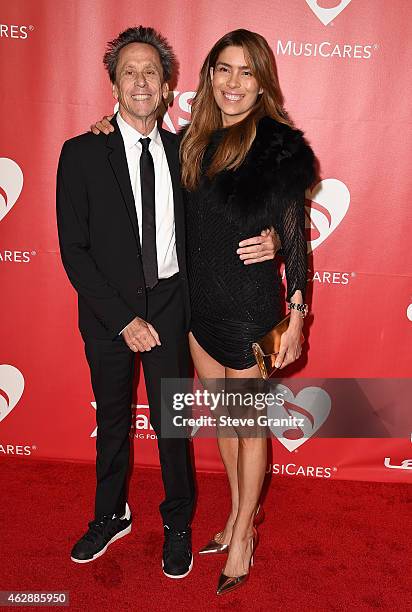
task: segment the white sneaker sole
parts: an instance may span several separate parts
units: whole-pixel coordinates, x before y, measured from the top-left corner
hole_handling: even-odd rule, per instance
[[[132,525],[131,524],[123,530],[119,532],[109,540],[105,547],[93,556],[92,558],[83,560],[77,559],[71,556],[71,560],[76,563],[82,564],[91,562],[95,560],[101,556],[105,553],[109,545],[110,545],[117,540],[129,534],[131,530]]]
[[[185,577],[191,572],[193,565],[193,555],[192,553],[191,560],[188,571],[186,573],[179,575],[173,575],[169,574],[164,571],[164,563],[162,559],[162,567],[164,575],[172,579],[180,579]]]

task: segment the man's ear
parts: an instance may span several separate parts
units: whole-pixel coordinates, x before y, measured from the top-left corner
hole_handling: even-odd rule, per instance
[[[169,93],[169,86],[167,82],[166,82],[162,84],[162,95],[164,100],[166,101],[168,97]]]
[[[112,86],[112,94],[115,99],[118,100],[119,96],[118,88],[117,87],[116,83],[113,83]]]

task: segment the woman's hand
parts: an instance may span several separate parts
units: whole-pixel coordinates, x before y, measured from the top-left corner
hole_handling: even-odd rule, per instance
[[[301,339],[303,320],[302,322],[298,322],[292,326],[291,322],[288,328],[282,335],[280,349],[275,362],[275,367],[282,369],[299,358],[302,352]]]
[[[103,117],[101,121],[95,122],[97,123],[90,126],[90,130],[96,135],[97,135],[102,132],[103,133],[107,135],[112,132],[114,131],[114,129],[110,122],[111,118],[112,120],[113,115],[109,116],[107,116]]]

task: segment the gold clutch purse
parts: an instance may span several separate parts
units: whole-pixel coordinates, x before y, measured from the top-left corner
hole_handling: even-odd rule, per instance
[[[279,370],[275,366],[276,357],[280,350],[281,338],[282,334],[286,331],[289,325],[290,317],[290,313],[284,318],[278,324],[263,337],[259,341],[252,344],[252,349],[262,377],[263,379],[267,379],[272,375],[275,370]],[[302,333],[301,338],[301,343],[302,345],[305,339]]]

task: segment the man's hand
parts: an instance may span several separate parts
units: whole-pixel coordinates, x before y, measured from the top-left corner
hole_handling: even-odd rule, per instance
[[[111,125],[110,120],[112,119],[113,115],[109,116],[107,116],[103,117],[101,121],[95,122],[97,123],[90,126],[90,130],[96,135],[97,135],[101,132],[102,132],[107,135],[111,132],[113,132],[115,128]]]
[[[269,229],[262,230],[261,235],[244,240],[239,243],[240,248],[236,251],[242,261],[243,260],[245,265],[248,265],[274,259],[275,254],[281,247],[281,243],[278,235],[275,231],[273,227]]]
[[[149,351],[157,345],[161,345],[158,333],[151,324],[136,316],[126,327],[122,332],[122,335],[129,348],[134,352],[140,352]]]

